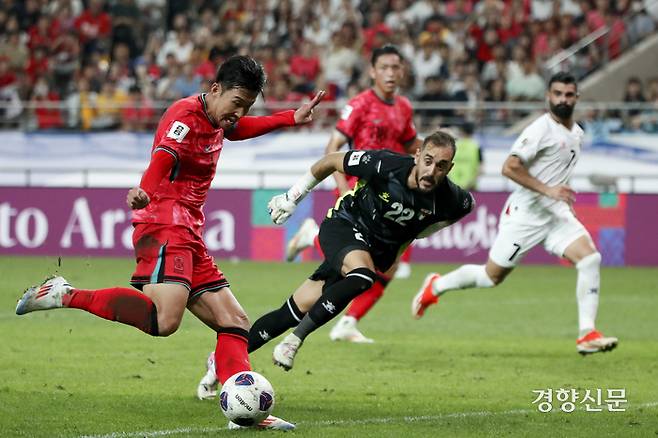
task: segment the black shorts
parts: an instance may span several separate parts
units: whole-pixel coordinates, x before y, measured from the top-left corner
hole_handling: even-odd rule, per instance
[[[345,219],[332,217],[324,219],[320,227],[319,236],[319,242],[325,258],[323,262],[309,278],[315,281],[325,281],[325,288],[342,279],[343,277],[341,270],[344,258],[350,252],[354,250],[364,250],[370,254],[377,270],[385,273],[393,264],[398,256],[399,246],[384,244],[358,229],[355,225]]]

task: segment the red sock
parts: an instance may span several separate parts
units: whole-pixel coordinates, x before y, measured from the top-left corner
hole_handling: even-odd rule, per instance
[[[351,316],[359,320],[368,313],[370,309],[374,306],[384,293],[384,290],[389,281],[389,279],[379,272],[379,279],[367,290],[355,298],[351,303],[346,312],[346,316]]]
[[[400,257],[400,262],[405,263],[409,263],[411,258],[412,250],[412,246],[408,246],[406,250],[404,251]]]
[[[248,331],[236,328],[229,328],[224,331],[218,333],[215,354],[216,373],[217,377],[222,384],[231,376],[241,371],[250,371],[251,367],[247,350],[248,344]]]
[[[319,241],[319,235],[316,235],[314,239],[313,244],[314,246],[321,258],[324,258],[324,254]]]
[[[135,327],[144,332],[154,336],[158,336],[157,310],[152,300],[147,296],[133,289],[121,287],[93,290],[73,289],[70,293],[63,296],[63,303],[65,307],[82,309],[107,320],[115,321]]]

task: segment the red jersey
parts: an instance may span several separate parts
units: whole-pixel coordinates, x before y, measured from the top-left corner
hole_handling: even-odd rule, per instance
[[[353,149],[369,150],[374,149],[385,149],[395,152],[407,154],[404,144],[414,140],[417,134],[413,121],[413,110],[408,99],[397,94],[392,102],[387,102],[378,97],[373,89],[369,89],[352,98],[341,112],[341,116],[335,128],[347,137]]]
[[[112,28],[111,18],[108,13],[102,12],[95,16],[90,10],[85,10],[74,20],[74,27],[79,31],[79,39],[81,43],[85,43],[91,40],[108,36],[111,32]]]
[[[204,95],[196,95],[179,100],[169,107],[159,122],[152,147],[152,155],[157,151],[163,151],[175,156],[176,162],[169,178],[164,178],[155,191],[147,207],[140,210],[133,210],[133,223],[150,223],[180,225],[188,228],[200,236],[205,219],[202,208],[206,200],[208,191],[215,174],[218,160],[223,145],[224,131],[211,123],[206,113]]]

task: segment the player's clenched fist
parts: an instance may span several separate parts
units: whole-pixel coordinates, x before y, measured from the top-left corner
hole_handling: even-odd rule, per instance
[[[143,209],[148,205],[150,201],[149,197],[145,191],[138,187],[134,187],[129,190],[126,200],[128,205],[131,209]]]
[[[297,206],[293,201],[289,200],[286,193],[274,196],[268,203],[268,208],[271,218],[275,224],[279,225],[284,223],[292,214]]]

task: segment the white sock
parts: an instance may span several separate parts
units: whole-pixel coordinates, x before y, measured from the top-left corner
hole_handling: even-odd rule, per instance
[[[601,257],[600,253],[596,252],[585,257],[578,262],[576,266],[578,272],[576,289],[578,309],[579,335],[582,336],[595,328],[595,322],[599,301],[600,275],[600,269]]]
[[[464,265],[459,268],[442,276],[433,282],[433,293],[437,296],[451,290],[477,287],[482,288],[489,288],[495,285],[485,272],[485,265]]]

